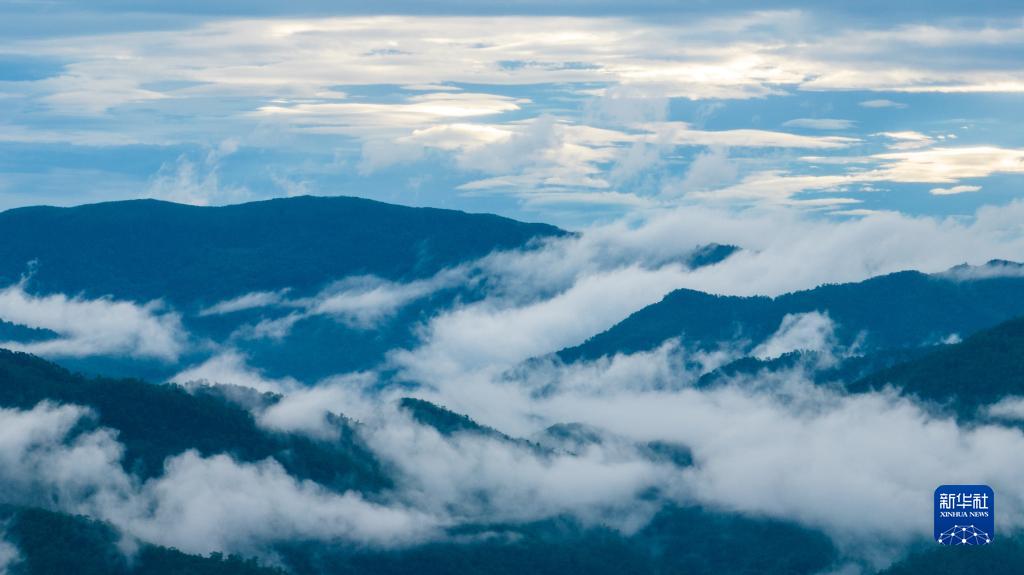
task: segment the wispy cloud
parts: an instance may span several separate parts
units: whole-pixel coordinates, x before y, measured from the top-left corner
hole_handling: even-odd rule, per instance
[[[80,357],[98,355],[121,355],[175,361],[186,347],[187,336],[178,313],[168,309],[160,301],[141,304],[109,298],[87,299],[80,297],[69,297],[63,294],[35,295],[27,291],[28,279],[0,290],[0,318],[23,325],[51,330],[59,334],[58,338],[27,342],[12,341],[0,343],[0,347],[14,349],[51,357]]]

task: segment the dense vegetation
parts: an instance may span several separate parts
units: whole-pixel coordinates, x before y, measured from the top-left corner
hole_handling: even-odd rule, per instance
[[[428,276],[442,268],[485,255],[494,249],[521,247],[533,238],[565,234],[554,226],[524,223],[497,216],[428,208],[412,208],[349,197],[298,197],[219,207],[199,207],[149,200],[102,203],[71,208],[37,207],[13,209],[0,214],[0,286],[16,282],[35,260],[34,288],[40,292],[83,293],[92,298],[107,295],[139,301],[163,299],[180,306],[203,302],[207,304],[253,291],[285,288],[306,291],[349,275],[370,274],[394,280]]]
[[[901,388],[906,392],[922,398],[939,402],[953,402],[960,415],[971,415],[979,406],[993,403],[1008,395],[1024,395],[1024,317],[1003,323],[991,329],[980,332],[957,344],[939,347],[934,351],[914,360],[872,374],[850,385],[850,391],[861,391],[880,388],[888,384]]]
[[[1024,572],[1024,541],[1018,537],[997,537],[991,545],[981,547],[973,546],[947,547],[935,545],[926,551],[919,552],[883,571],[878,575],[959,575],[975,573],[990,575],[1016,575]]]
[[[49,330],[29,327],[22,325],[16,324],[0,319],[0,342],[7,341],[29,342],[49,339],[57,336],[57,334]]]
[[[685,573],[689,575],[734,574],[776,575],[820,572],[835,562],[836,553],[828,539],[821,534],[782,522],[716,513],[693,508],[670,508],[662,511],[645,528],[629,536],[603,527],[587,527],[568,519],[557,519],[521,526],[489,525],[465,529],[456,541],[442,542],[395,550],[326,549],[316,545],[293,545],[283,551],[290,565],[298,575],[331,574],[400,575],[412,573],[423,575],[485,573],[495,575],[586,573],[592,575],[635,573]]]
[[[249,412],[211,393],[191,394],[175,384],[154,385],[130,379],[87,378],[30,355],[0,349],[0,407],[28,409],[43,401],[88,406],[95,411],[98,425],[119,430],[119,440],[126,446],[125,465],[131,471],[145,477],[161,474],[165,458],[193,448],[204,455],[228,453],[241,460],[254,461],[270,457],[277,459],[290,473],[340,489],[354,487],[372,491],[388,485],[388,480],[370,451],[364,447],[348,422],[341,420],[336,441],[317,441],[301,435],[271,433],[259,427]]]
[[[941,345],[906,348],[895,348],[879,350],[865,354],[833,359],[835,363],[822,361],[821,353],[805,351],[793,351],[772,359],[761,359],[749,356],[735,360],[701,376],[696,383],[697,387],[706,388],[728,382],[737,377],[744,376],[754,376],[762,372],[772,372],[806,366],[808,375],[819,383],[846,382],[855,381],[880,371],[915,359],[942,347]]]
[[[283,575],[284,571],[260,566],[257,561],[236,556],[225,557],[219,554],[203,557],[185,554],[173,549],[143,544],[130,559],[118,546],[119,535],[108,525],[82,517],[29,508],[7,507],[0,508],[0,515],[6,524],[6,539],[18,548],[19,558],[4,575]]]
[[[683,336],[688,344],[713,348],[718,342],[744,340],[757,344],[777,330],[785,314],[826,311],[837,326],[837,336],[842,342],[851,343],[863,332],[867,334],[865,345],[870,349],[912,347],[935,343],[952,334],[967,335],[1024,313],[1024,277],[1000,277],[965,281],[908,271],[872,278],[858,283],[826,285],[773,298],[720,296],[684,289],[671,292],[664,299],[633,314],[623,321],[579,346],[561,351],[559,355],[566,361],[653,349],[669,338]]]

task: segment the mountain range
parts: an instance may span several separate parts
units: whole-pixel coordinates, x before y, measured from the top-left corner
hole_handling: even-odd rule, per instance
[[[704,463],[689,445],[658,440],[629,441],[576,421],[561,421],[524,437],[417,396],[417,382],[382,379],[376,388],[396,417],[413,425],[373,437],[359,414],[330,410],[314,433],[273,423],[266,414],[293,406],[287,393],[255,391],[233,381],[165,382],[186,364],[207,360],[218,343],[230,342],[266,377],[293,377],[312,394],[299,402],[332,404],[311,385],[325,376],[375,369],[392,350],[415,346],[429,317],[486,298],[490,286],[467,275],[436,279],[497,252],[541,250],[546,243],[576,237],[558,228],[486,215],[389,205],[352,198],[302,197],[211,209],[140,200],[69,208],[26,208],[0,213],[0,282],[24,298],[65,297],[82,301],[160,302],[178,314],[192,344],[176,360],[98,356],[45,358],[0,349],[0,416],[15,418],[73,407],[83,410],[51,447],[38,437],[25,441],[38,452],[117,445],[108,461],[122,475],[117,493],[141,493],[164,502],[165,479],[185,465],[231,465],[275,479],[278,488],[383,507],[394,503],[399,492],[416,494],[398,463],[382,455],[380,441],[409,442],[413,451],[434,441],[453,450],[481,444],[555,467],[565,457],[592,458],[596,447],[635,455],[663,470],[687,475]],[[1024,275],[1014,262],[996,261],[934,273],[903,271],[852,283],[824,285],[775,297],[724,296],[679,288],[575,346],[533,360],[569,370],[653,351],[674,340],[689,352],[723,352],[727,358],[679,385],[708,390],[767,373],[802,370],[816,385],[854,395],[891,389],[969,425],[993,421],[992,404],[1024,396]],[[270,543],[240,555],[186,553],[158,543],[133,541],[122,531],[135,524],[116,513],[100,518],[67,503],[74,494],[0,471],[16,487],[0,497],[0,535],[19,550],[10,574],[87,573],[329,574],[334,573],[820,573],[843,568],[849,553],[823,531],[792,520],[697,503],[666,503],[628,529],[562,512],[543,519],[485,521],[461,509],[446,509],[449,518],[472,517],[436,527],[435,537],[380,546],[309,535]],[[288,319],[326,296],[369,293],[434,280],[440,284],[401,299],[386,316],[369,321],[309,312],[291,322],[285,337],[245,338],[239,333],[262,322]],[[1024,569],[1024,546],[1014,533],[996,539],[993,555],[951,555],[921,546],[883,572],[894,575],[955,572],[977,560],[998,574]],[[24,344],[66,337],[60,330],[0,316],[0,340]],[[689,252],[684,269],[721,265],[744,247],[709,243]],[[788,337],[804,317],[813,318],[818,339]],[[654,488],[637,498],[641,504],[660,502],[665,495]],[[482,504],[495,495],[482,490],[468,495]],[[769,353],[766,341],[793,340]],[[328,393],[367,393],[333,386]],[[29,459],[23,452],[9,467]]]

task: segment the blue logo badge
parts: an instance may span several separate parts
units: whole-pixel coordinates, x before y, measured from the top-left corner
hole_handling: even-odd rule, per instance
[[[994,535],[994,491],[986,485],[942,485],[934,491],[934,539],[942,545],[986,545],[992,542]]]

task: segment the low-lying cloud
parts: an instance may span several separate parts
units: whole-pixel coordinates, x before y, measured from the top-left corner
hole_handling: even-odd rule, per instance
[[[71,513],[89,515],[112,523],[128,536],[194,553],[230,550],[262,553],[269,543],[293,539],[343,540],[372,545],[395,545],[414,542],[430,536],[438,526],[435,519],[416,510],[370,502],[355,492],[336,493],[314,483],[293,478],[274,460],[242,464],[223,454],[204,458],[191,450],[166,460],[164,475],[143,482],[125,473],[120,464],[123,449],[112,430],[101,428],[76,434],[76,427],[89,422],[90,411],[77,406],[42,403],[30,410],[0,409],[0,482],[3,502],[43,506]]]
[[[0,319],[31,327],[48,329],[58,334],[58,338],[27,342],[0,342],[1,347],[52,357],[81,357],[99,355],[117,355],[175,361],[184,350],[187,339],[179,314],[166,308],[160,301],[143,304],[109,298],[87,299],[80,296],[70,297],[64,294],[34,295],[27,291],[27,280],[0,289]]]

